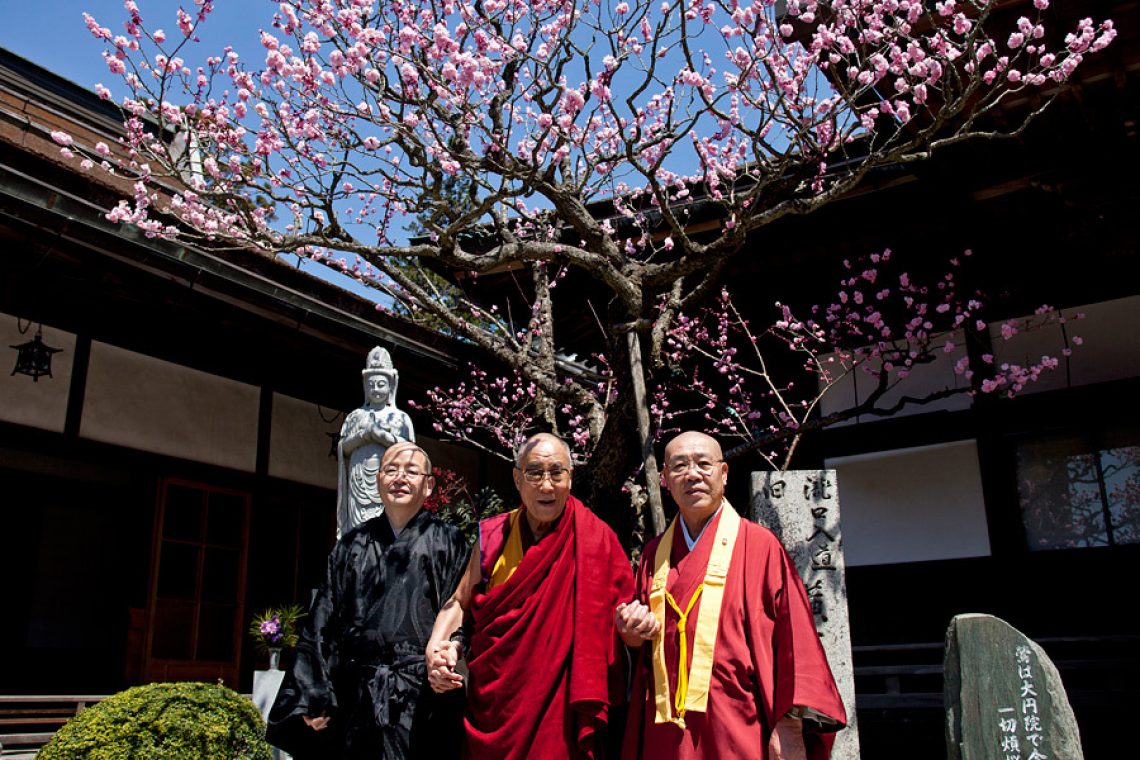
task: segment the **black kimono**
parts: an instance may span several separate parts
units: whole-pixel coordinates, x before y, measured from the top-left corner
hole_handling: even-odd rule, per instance
[[[454,591],[465,569],[469,549],[459,530],[421,509],[395,537],[386,515],[371,519],[341,538],[329,557],[326,580],[317,593],[297,647],[295,664],[285,678],[269,716],[268,739],[297,758],[419,758],[457,756],[462,736],[463,690],[438,696],[427,685],[424,653],[438,610]],[[325,713],[332,717],[327,728],[317,733],[303,723],[302,716],[318,717]]]

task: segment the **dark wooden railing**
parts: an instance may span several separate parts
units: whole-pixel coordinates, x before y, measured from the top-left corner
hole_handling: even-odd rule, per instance
[[[28,755],[34,752],[49,740],[60,727],[87,707],[105,698],[101,695],[0,695],[0,756]]]

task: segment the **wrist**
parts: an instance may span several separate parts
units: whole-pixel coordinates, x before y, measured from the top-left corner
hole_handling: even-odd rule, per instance
[[[465,632],[461,627],[451,634],[448,640],[456,644],[458,656],[461,659],[465,654],[467,649],[468,643],[467,637]]]

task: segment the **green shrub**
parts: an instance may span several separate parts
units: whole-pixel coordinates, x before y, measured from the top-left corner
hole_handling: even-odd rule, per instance
[[[264,723],[257,709],[250,700],[223,686],[193,682],[157,683],[132,688],[114,695],[90,707],[68,722],[37,755],[37,760],[125,760],[131,758],[158,760],[217,759],[271,760],[271,749],[264,739]]]

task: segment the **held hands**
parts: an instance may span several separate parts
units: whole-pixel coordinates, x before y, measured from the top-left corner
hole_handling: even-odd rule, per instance
[[[615,625],[619,634],[626,645],[632,648],[640,646],[643,642],[654,639],[660,630],[660,623],[647,606],[636,600],[626,603],[620,603],[615,609]]]
[[[458,644],[452,641],[446,641],[429,642],[425,657],[429,684],[434,692],[441,693],[461,687],[463,683],[463,677],[454,670],[460,658]]]
[[[330,718],[326,715],[315,717],[306,716],[302,716],[306,725],[316,731],[324,730],[328,725]]]

